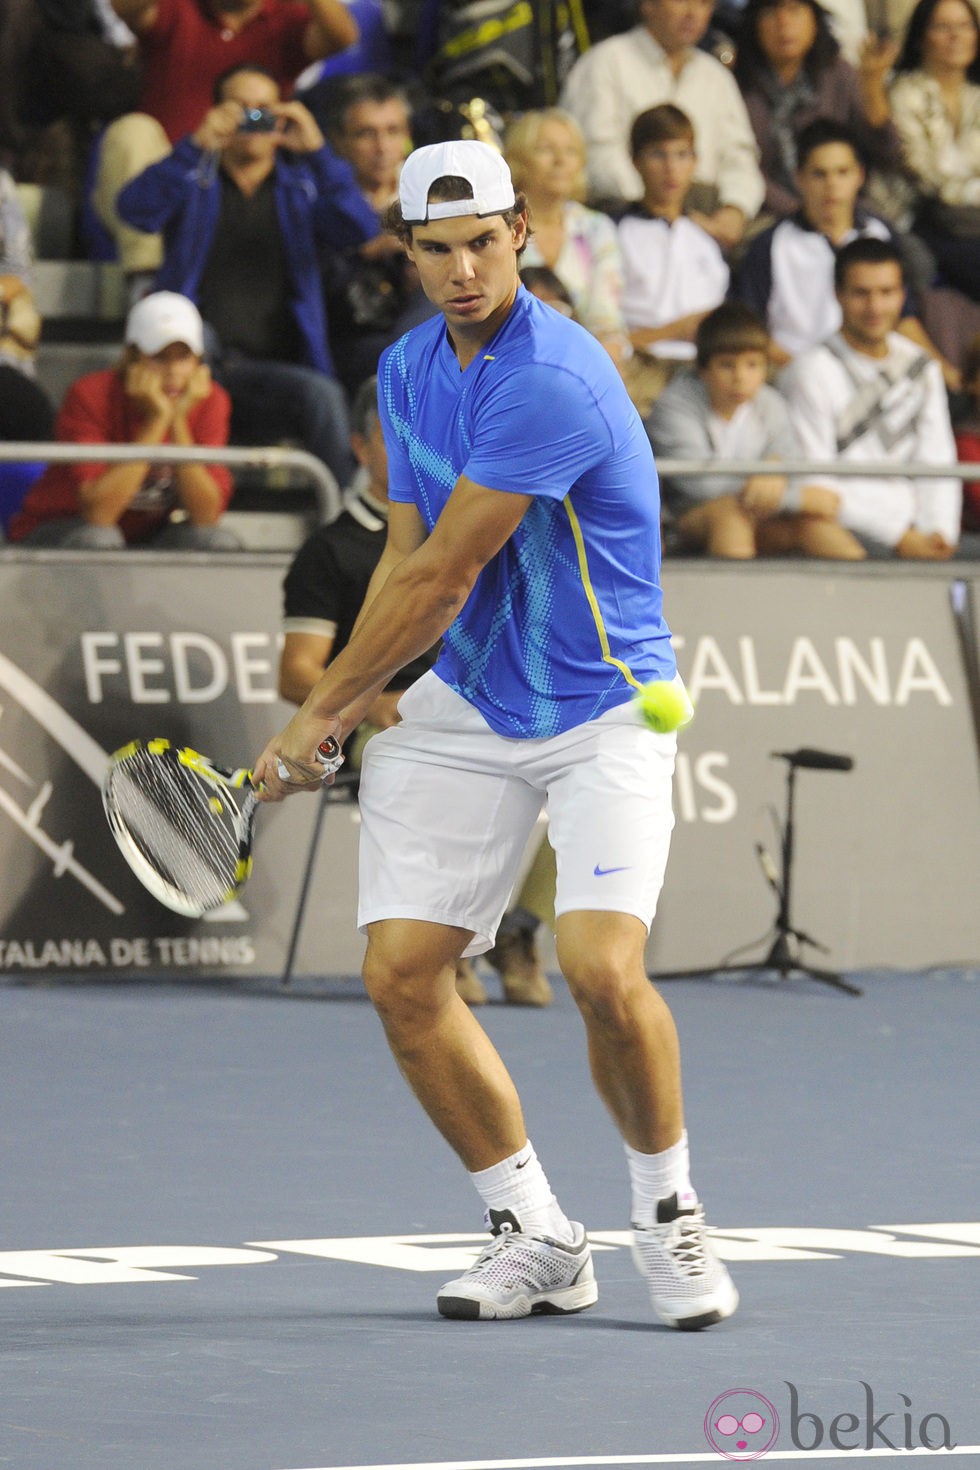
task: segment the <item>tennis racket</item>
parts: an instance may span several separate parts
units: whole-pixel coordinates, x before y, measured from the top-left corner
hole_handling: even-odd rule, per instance
[[[195,751],[159,737],[145,742],[133,741],[113,754],[101,789],[108,823],[122,854],[141,883],[165,906],[186,917],[199,917],[233,899],[243,887],[252,869],[252,839],[259,792],[248,769],[226,770]],[[328,736],[316,751],[325,778],[337,771],[344,760],[338,741]],[[289,775],[280,764],[283,780]]]

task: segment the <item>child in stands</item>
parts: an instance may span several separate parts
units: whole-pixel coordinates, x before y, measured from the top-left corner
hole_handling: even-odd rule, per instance
[[[727,302],[705,317],[696,332],[697,373],[675,378],[657,401],[646,425],[658,459],[778,460],[800,458],[800,450],[783,397],[766,383],[769,366],[769,340],[765,326],[745,305]],[[775,463],[773,473],[742,476],[719,472],[663,479],[665,502],[673,514],[681,550],[704,551],[713,556],[740,559],[790,553],[841,559],[861,559],[865,553],[857,540],[837,522],[838,496],[780,473]]]

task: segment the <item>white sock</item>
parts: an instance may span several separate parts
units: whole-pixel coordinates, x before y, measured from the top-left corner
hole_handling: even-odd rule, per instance
[[[658,1202],[677,1193],[679,1207],[683,1209],[693,1206],[698,1200],[690,1181],[688,1138],[685,1130],[677,1144],[657,1154],[642,1153],[624,1143],[628,1162],[632,1196],[631,1221],[638,1226],[648,1226],[656,1223]]]
[[[569,1244],[575,1238],[572,1226],[557,1202],[532,1144],[528,1141],[522,1149],[490,1168],[469,1175],[488,1209],[509,1210],[517,1217],[525,1234],[544,1235]]]

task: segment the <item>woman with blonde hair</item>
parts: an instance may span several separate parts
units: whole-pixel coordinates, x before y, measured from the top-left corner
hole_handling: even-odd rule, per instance
[[[628,340],[622,316],[622,268],[615,226],[607,216],[585,206],[586,180],[584,136],[573,116],[556,107],[526,112],[508,127],[503,148],[517,189],[528,197],[532,235],[522,260],[522,266],[547,266],[562,280],[572,300],[577,320],[604,345],[618,366],[629,356]]]

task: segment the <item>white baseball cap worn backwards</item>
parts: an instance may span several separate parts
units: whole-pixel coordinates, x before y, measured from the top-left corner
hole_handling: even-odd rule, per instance
[[[472,215],[480,217],[504,213],[515,206],[515,192],[509,168],[501,154],[486,144],[473,140],[456,140],[417,148],[409,155],[402,169],[399,186],[399,199],[403,220],[408,224]],[[471,185],[473,198],[429,204],[428,193],[435,180],[445,176],[461,177]]]
[[[175,343],[183,343],[200,357],[204,351],[204,336],[201,316],[193,302],[178,293],[162,291],[149,294],[136,303],[128,314],[125,332],[126,343],[134,345],[147,356],[153,356]]]

